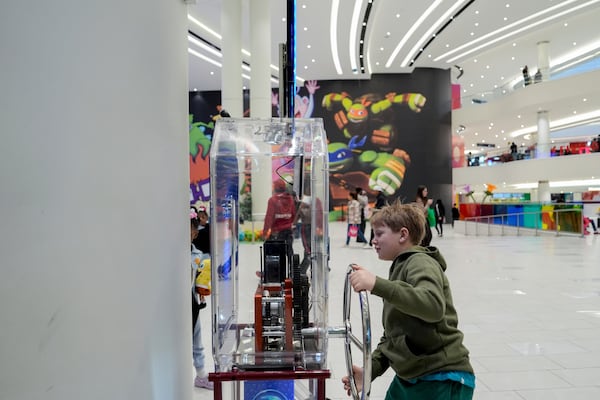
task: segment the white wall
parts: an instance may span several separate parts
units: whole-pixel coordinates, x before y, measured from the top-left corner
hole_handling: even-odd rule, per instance
[[[0,400],[126,399],[191,399],[191,330],[189,288],[188,166],[186,8],[182,1],[144,0],[77,2],[67,0],[39,1],[8,1],[0,4],[0,47],[2,63],[0,70],[0,199]]]

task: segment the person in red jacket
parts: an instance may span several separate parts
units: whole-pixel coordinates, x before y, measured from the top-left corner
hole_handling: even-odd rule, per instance
[[[287,183],[283,180],[276,180],[273,185],[274,194],[269,198],[264,222],[263,233],[265,240],[285,240],[291,247],[293,240],[293,225],[296,219],[296,205],[293,197],[287,189]]]

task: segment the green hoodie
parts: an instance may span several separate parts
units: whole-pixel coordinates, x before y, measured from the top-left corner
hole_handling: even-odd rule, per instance
[[[407,380],[442,371],[461,371],[474,373],[469,361],[468,351],[463,344],[463,333],[457,328],[458,318],[454,306],[448,280],[445,274],[446,263],[437,248],[414,246],[397,257],[392,264],[389,273],[389,280],[378,277],[371,293],[383,299],[383,311],[382,315],[384,335],[372,355],[372,379],[382,375],[390,366],[400,378]]]

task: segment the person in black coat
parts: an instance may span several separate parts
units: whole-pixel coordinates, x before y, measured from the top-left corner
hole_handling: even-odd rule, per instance
[[[436,220],[436,225],[435,227],[438,234],[438,236],[442,237],[443,235],[443,224],[445,221],[445,208],[441,200],[442,199],[437,199],[435,203],[434,208]]]

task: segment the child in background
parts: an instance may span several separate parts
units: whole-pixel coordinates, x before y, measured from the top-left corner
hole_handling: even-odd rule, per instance
[[[423,237],[426,221],[422,209],[415,205],[396,203],[385,207],[372,217],[371,221],[375,234],[373,244],[381,260],[393,261],[388,279],[380,278],[360,265],[353,265],[354,270],[350,275],[350,283],[355,291],[367,291],[383,299],[383,320],[384,334],[372,356],[372,379],[379,378],[390,366],[396,374],[388,389],[385,400],[414,399],[472,400],[475,383],[475,376],[469,360],[469,352],[463,344],[463,334],[458,328],[458,319],[448,280],[445,274],[446,262],[436,247],[418,247]],[[362,369],[353,365],[354,375],[357,383],[362,382]],[[342,380],[346,391],[350,394],[350,380],[345,376]]]
[[[344,245],[348,246],[350,242],[351,237],[353,236],[352,231],[356,232],[356,236],[359,242],[365,243],[364,247],[370,247],[365,238],[363,233],[360,228],[361,218],[360,204],[357,199],[357,194],[351,191],[348,196],[348,224],[346,244]]]
[[[196,376],[194,382],[194,386],[211,390],[214,388],[214,384],[208,380],[208,375],[204,368],[204,364],[205,356],[201,333],[201,322],[198,314],[201,309],[206,308],[206,303],[203,296],[198,295],[196,287],[196,281],[203,268],[205,260],[210,262],[210,259],[195,247],[193,243],[198,233],[199,222],[198,215],[194,209],[190,209],[190,216],[191,246],[191,279],[193,336],[192,346],[193,362],[196,372]]]

